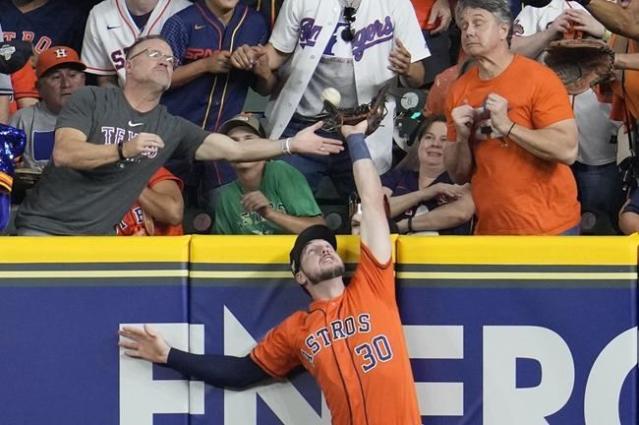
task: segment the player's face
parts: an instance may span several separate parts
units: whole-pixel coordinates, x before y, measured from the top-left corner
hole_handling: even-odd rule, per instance
[[[151,82],[156,84],[164,91],[170,87],[174,67],[176,64],[176,60],[169,45],[161,39],[152,39],[141,43],[129,54],[127,78],[131,78],[139,82]]]
[[[343,276],[345,269],[343,262],[330,243],[324,240],[317,239],[310,242],[304,247],[301,257],[301,270],[306,276],[312,285],[316,285],[314,284],[337,277]]]
[[[433,122],[421,137],[418,151],[418,155],[420,164],[444,167],[443,160],[444,144],[447,138],[447,128],[445,122]]]
[[[70,68],[59,68],[51,71],[39,79],[38,84],[39,92],[42,99],[50,110],[57,114],[68,99],[75,91],[85,85],[85,76],[84,72]]]
[[[236,142],[240,143],[245,141],[258,139],[261,137],[250,128],[241,126],[240,127],[236,127],[230,130],[227,135]],[[237,170],[249,169],[253,167],[258,163],[262,162],[264,161],[255,161],[251,162],[241,162],[231,163],[232,166]]]
[[[498,45],[506,39],[508,32],[508,25],[499,21],[493,14],[483,9],[466,8],[462,13],[460,20],[461,38],[463,50],[471,57],[482,57],[487,55],[493,51]]]

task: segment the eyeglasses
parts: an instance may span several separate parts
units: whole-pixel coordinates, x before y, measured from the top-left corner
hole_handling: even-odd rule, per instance
[[[347,42],[351,42],[354,38],[354,31],[351,27],[351,25],[355,20],[355,16],[357,9],[349,6],[344,8],[343,13],[344,18],[347,23],[347,27],[342,31],[341,36],[342,39]]]
[[[165,60],[175,68],[179,65],[179,59],[172,55],[167,55],[158,50],[152,49],[145,49],[128,58],[129,61],[138,56],[144,53],[148,57],[155,60],[159,61],[161,60]]]

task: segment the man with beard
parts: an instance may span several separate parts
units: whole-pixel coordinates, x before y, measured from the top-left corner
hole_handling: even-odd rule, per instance
[[[194,355],[170,347],[157,332],[147,326],[143,328],[122,327],[120,344],[128,355],[165,365],[216,386],[239,388],[254,384],[270,377],[281,379],[300,364],[316,379],[326,398],[334,425],[358,424],[379,425],[421,425],[412,374],[395,298],[394,274],[388,226],[381,183],[363,138],[367,125],[365,121],[357,125],[342,127],[353,163],[353,172],[362,205],[360,262],[348,286],[343,283],[344,263],[336,252],[336,237],[325,225],[313,225],[299,234],[290,253],[290,265],[296,281],[312,298],[308,311],[295,312],[268,333],[246,357],[235,357],[212,354]]]

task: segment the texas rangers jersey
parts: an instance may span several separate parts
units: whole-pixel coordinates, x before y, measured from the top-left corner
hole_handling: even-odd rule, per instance
[[[81,10],[64,0],[50,0],[36,9],[23,14],[10,0],[0,0],[0,19],[4,33],[4,40],[9,41],[15,39],[32,42],[35,53],[40,53],[54,45],[65,45],[79,50],[82,39],[84,17]]]
[[[161,33],[169,42],[175,56],[179,58],[181,64],[187,64],[210,55],[217,50],[233,51],[244,44],[255,45],[266,42],[268,35],[268,29],[263,17],[253,9],[241,4],[237,5],[230,20],[226,26],[216,17],[206,5],[204,0],[199,0],[190,7],[178,13],[167,21]],[[228,74],[209,74],[203,75],[182,86],[166,92],[161,100],[171,113],[183,117],[207,130],[214,131],[224,122],[241,112],[249,86],[253,80],[253,73],[232,69]]]
[[[86,71],[97,75],[117,75],[121,86],[125,79],[125,56],[124,49],[132,45],[137,38],[159,33],[166,20],[175,13],[192,4],[186,0],[159,0],[143,29],[139,29],[130,14],[126,4],[126,0],[105,0],[92,8],[87,21],[81,55],[83,61],[87,66]]]
[[[307,312],[296,312],[270,331],[251,353],[251,357],[264,371],[277,378],[284,378],[292,369],[301,364],[315,377],[326,399],[334,425],[421,425],[412,372],[395,297],[394,270],[391,261],[383,265],[378,263],[366,247],[362,244],[360,263],[349,285],[341,296],[330,300],[314,301]]]
[[[276,21],[270,41],[277,50],[292,54],[291,58],[279,72],[283,83],[279,95],[271,97],[271,101],[266,109],[267,129],[271,138],[279,138],[283,132],[297,108],[321,59],[332,47],[343,29],[338,20],[343,11],[343,2],[336,0],[289,0],[284,3]],[[397,39],[401,40],[411,54],[411,61],[416,62],[430,55],[411,3],[407,0],[362,0],[357,10],[355,22],[351,26],[354,31],[352,45],[353,65],[358,103],[368,103],[384,84],[397,76],[389,68],[389,55]],[[367,144],[378,173],[382,174],[390,168],[392,157],[392,144],[394,101],[389,101],[386,106],[388,113],[379,129],[367,138]]]

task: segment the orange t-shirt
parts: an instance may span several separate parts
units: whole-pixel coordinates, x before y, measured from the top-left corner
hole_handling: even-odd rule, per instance
[[[125,214],[121,222],[116,227],[116,234],[119,236],[149,236],[144,224],[145,220],[145,213],[141,206],[136,202]],[[154,221],[153,224],[154,231],[152,236],[172,236],[183,235],[183,229],[182,225],[173,225]],[[175,181],[182,191],[183,185],[181,180],[164,167],[161,167],[150,179],[147,184],[150,189],[159,182],[168,180]]]
[[[353,278],[341,296],[327,301],[316,301],[311,304],[308,312],[297,311],[270,331],[251,353],[251,357],[264,371],[277,378],[283,378],[296,366],[302,364],[317,381],[325,397],[332,416],[332,425],[366,424],[371,425],[417,425],[421,424],[412,372],[395,297],[394,269],[390,261],[386,264],[379,264],[365,246],[361,244],[361,259]]]
[[[421,28],[425,28],[427,24],[431,10],[435,1],[436,0],[411,0],[417,17],[418,22]]]
[[[37,78],[35,72],[31,63],[31,61],[27,61],[27,63],[19,70],[10,75],[14,93],[14,99],[10,104],[10,115],[16,112],[18,108],[16,100],[24,98],[32,98],[39,99],[39,94],[36,86]]]
[[[471,180],[471,190],[476,207],[477,221],[474,233],[487,235],[510,234],[547,235],[563,233],[580,222],[580,206],[577,200],[577,188],[572,172],[566,164],[539,159],[509,139],[484,137],[479,129],[471,138],[471,148],[474,159],[474,167]],[[533,60],[516,55],[512,63],[497,77],[483,81],[479,79],[479,70],[476,66],[454,82],[448,95],[446,108],[449,140],[456,140],[456,132],[451,117],[451,110],[465,102],[474,107],[480,107],[489,93],[496,93],[509,101],[509,118],[518,125],[530,129],[542,129],[561,121],[574,118],[566,89],[553,71]]]

